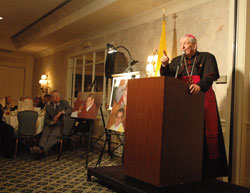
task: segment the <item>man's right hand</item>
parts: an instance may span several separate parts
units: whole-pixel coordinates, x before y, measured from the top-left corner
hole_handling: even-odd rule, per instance
[[[57,123],[59,118],[63,113],[64,115],[64,111],[60,111],[55,117],[54,116],[53,123]]]
[[[165,49],[163,52],[163,56],[161,58],[161,62],[165,67],[169,62],[169,57],[167,55]]]
[[[54,124],[58,122],[58,117],[56,115],[53,120],[52,124]]]

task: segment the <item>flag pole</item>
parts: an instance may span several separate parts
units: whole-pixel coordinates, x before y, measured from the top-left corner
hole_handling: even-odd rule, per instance
[[[162,9],[163,17],[163,21],[165,21],[165,13],[166,9],[164,8]]]
[[[167,52],[167,47],[166,43],[167,45],[166,38],[166,25],[165,12],[165,8],[163,8],[162,11],[163,15],[162,20],[162,30],[161,34],[160,43],[158,51],[158,56],[157,63],[156,67],[155,76],[159,76],[159,71],[161,67],[161,58],[163,55],[163,51]]]

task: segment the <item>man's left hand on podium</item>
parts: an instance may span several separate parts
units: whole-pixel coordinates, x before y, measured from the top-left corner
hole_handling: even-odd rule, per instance
[[[189,88],[190,94],[194,95],[198,94],[200,90],[200,86],[196,84],[191,84]]]

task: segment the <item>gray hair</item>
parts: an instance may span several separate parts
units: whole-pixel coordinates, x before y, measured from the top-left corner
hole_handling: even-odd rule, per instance
[[[181,39],[188,37],[190,42],[193,44],[197,44],[197,40],[189,35],[190,34],[187,34],[183,36],[182,37]]]
[[[59,96],[60,94],[58,90],[54,90],[50,93],[51,97],[54,93],[57,93]]]

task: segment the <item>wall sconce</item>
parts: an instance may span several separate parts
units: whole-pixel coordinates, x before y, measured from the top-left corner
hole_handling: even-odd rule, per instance
[[[39,83],[41,87],[41,91],[46,94],[48,93],[49,86],[48,85],[49,81],[48,80],[48,76],[45,74],[44,73],[41,77],[41,80],[40,78]]]
[[[146,66],[146,75],[150,77],[154,76],[156,70],[157,58],[158,60],[157,50],[155,51],[153,56],[148,56],[147,60],[148,64]]]

